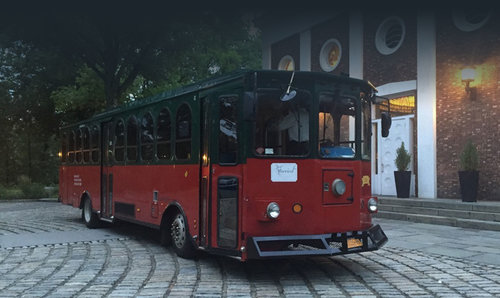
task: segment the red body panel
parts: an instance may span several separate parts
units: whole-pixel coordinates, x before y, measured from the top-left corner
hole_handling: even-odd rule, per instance
[[[187,216],[190,228],[191,235],[197,235],[197,231],[192,230],[194,220],[198,219],[199,197],[199,167],[195,165],[154,165],[150,166],[144,165],[142,166],[114,166],[109,168],[108,173],[113,173],[113,201],[135,205],[135,218],[130,219],[145,223],[159,226],[161,221],[161,215],[168,205],[174,201],[178,201]],[[62,167],[61,198],[63,203],[78,207],[83,193],[87,192],[91,198],[93,210],[100,211],[100,166],[72,166]],[[153,191],[158,191],[158,210],[159,216],[152,214],[153,208]],[[81,178],[81,183],[73,182]]]
[[[367,202],[371,195],[370,162],[329,160],[297,159],[248,159],[246,164],[235,166],[212,165],[211,178],[211,219],[210,247],[217,247],[217,177],[231,176],[239,179],[238,204],[238,236],[238,248],[246,244],[246,238],[251,236],[292,235],[308,235],[336,233],[368,229],[371,225],[371,215],[367,209]],[[186,216],[191,236],[199,236],[200,180],[200,167],[196,165],[132,165],[110,167],[108,173],[113,173],[113,201],[135,205],[135,217],[124,217],[142,223],[159,227],[163,213],[170,203],[176,202],[181,206]],[[97,211],[101,210],[100,195],[100,166],[62,166],[60,170],[60,194],[62,203],[78,207],[83,193],[87,193],[91,197],[93,209]],[[297,182],[271,182],[271,163],[297,163]],[[346,183],[346,194],[338,198],[331,193],[331,182],[337,178],[342,178]],[[279,218],[275,221],[266,217],[266,207],[271,202],[278,203],[281,210]],[[301,213],[297,214],[292,211],[293,203],[300,203],[303,208]],[[158,204],[153,204],[153,191],[158,191]],[[329,184],[329,189],[325,190],[325,184]],[[352,202],[347,199],[352,197]],[[114,216],[123,217],[118,214]]]
[[[367,210],[361,210],[360,196],[363,192],[363,200],[368,200],[370,196],[370,185],[365,185],[361,190],[362,178],[361,172],[370,172],[369,163],[362,163],[358,161],[295,160],[281,160],[249,159],[245,168],[243,204],[243,219],[242,228],[246,236],[295,235],[307,235],[360,230],[368,228],[371,223],[371,217]],[[346,181],[346,194],[351,191],[353,202],[348,202],[342,197],[336,198],[332,195],[331,190],[324,191],[323,178],[324,173],[328,173],[329,185],[337,177],[345,178],[345,171],[352,171],[353,175],[352,180],[353,186]],[[297,163],[298,178],[297,182],[271,182],[271,163]],[[281,210],[278,220],[271,220],[266,217],[266,207],[271,202],[277,202]],[[303,207],[303,211],[296,215],[292,210],[293,203],[300,203]],[[325,203],[323,197],[328,197]]]
[[[95,210],[99,210],[100,202],[100,166],[61,166],[59,179],[60,181],[60,195],[62,203],[75,207],[79,207],[80,201],[83,193],[87,192],[92,200],[92,205]]]

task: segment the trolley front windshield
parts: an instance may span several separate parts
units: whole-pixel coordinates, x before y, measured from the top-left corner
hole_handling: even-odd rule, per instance
[[[361,92],[361,87],[358,82],[340,83],[336,80],[306,81],[299,77],[294,80],[293,96],[283,99],[287,89],[283,87],[274,88],[277,85],[286,86],[284,81],[278,84],[273,80],[263,88],[258,88],[254,94],[255,110],[255,120],[253,130],[253,146],[252,151],[255,156],[266,157],[317,157],[327,159],[370,159],[371,119],[371,104],[368,96]]]

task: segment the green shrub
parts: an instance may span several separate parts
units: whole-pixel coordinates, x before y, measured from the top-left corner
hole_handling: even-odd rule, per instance
[[[58,185],[52,185],[50,186],[44,187],[45,193],[47,197],[52,198],[57,198],[59,195],[59,190]]]
[[[0,200],[13,199],[20,199],[24,197],[21,189],[13,187],[8,187],[0,186]]]
[[[46,192],[43,185],[38,183],[28,183],[20,185],[20,189],[22,190],[24,200],[25,199],[37,199],[42,198],[47,196]]]
[[[477,150],[475,145],[469,140],[464,147],[464,148],[460,157],[460,166],[463,171],[477,171],[479,166],[479,158]]]
[[[396,150],[396,156],[395,163],[398,170],[399,171],[406,171],[411,160],[411,156],[407,150],[405,149],[404,142],[402,142],[400,147]]]

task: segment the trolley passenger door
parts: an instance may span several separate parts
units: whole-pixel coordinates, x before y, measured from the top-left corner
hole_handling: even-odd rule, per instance
[[[101,218],[112,219],[113,190],[112,156],[113,148],[113,122],[106,122],[102,124],[101,130],[102,134],[101,151],[101,206]]]
[[[210,97],[203,97],[201,100],[201,111],[200,113],[201,117],[200,121],[201,125],[200,143],[201,147],[200,174],[200,204],[199,208],[200,212],[200,245],[204,247],[209,246],[209,230],[210,214],[209,210],[210,202],[211,168],[210,159],[210,119],[211,121],[210,112]]]
[[[238,92],[233,92],[215,94],[201,99],[201,122],[202,126],[201,141],[200,213],[200,245],[207,247],[214,247],[228,249],[236,249],[238,242],[238,203],[239,183],[242,171],[238,165],[237,114]]]
[[[238,137],[238,114],[239,90],[228,90],[228,92],[220,93],[215,101],[216,105],[214,114],[215,119],[214,134],[213,140],[215,144],[212,155],[217,162],[212,164],[212,185],[213,189],[212,196],[217,200],[212,206],[217,213],[213,213],[216,218],[216,240],[218,248],[229,249],[236,249],[238,244],[238,227],[239,221],[238,212],[239,204],[238,200],[239,196],[239,186],[241,182],[241,167],[239,166]]]

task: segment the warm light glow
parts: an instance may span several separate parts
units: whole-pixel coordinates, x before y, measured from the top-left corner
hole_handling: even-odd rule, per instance
[[[461,75],[462,81],[467,82],[471,82],[475,80],[476,73],[475,69],[471,68],[464,68],[463,70],[462,68]]]
[[[406,96],[402,97],[396,98],[390,100],[391,110],[393,107],[394,106],[407,107],[411,107],[411,108],[415,107],[415,97],[413,96]]]
[[[62,158],[62,152],[58,152],[58,157],[61,158]]]
[[[294,69],[294,63],[291,59],[290,61],[287,61],[284,67],[284,70],[291,71],[295,70]]]

